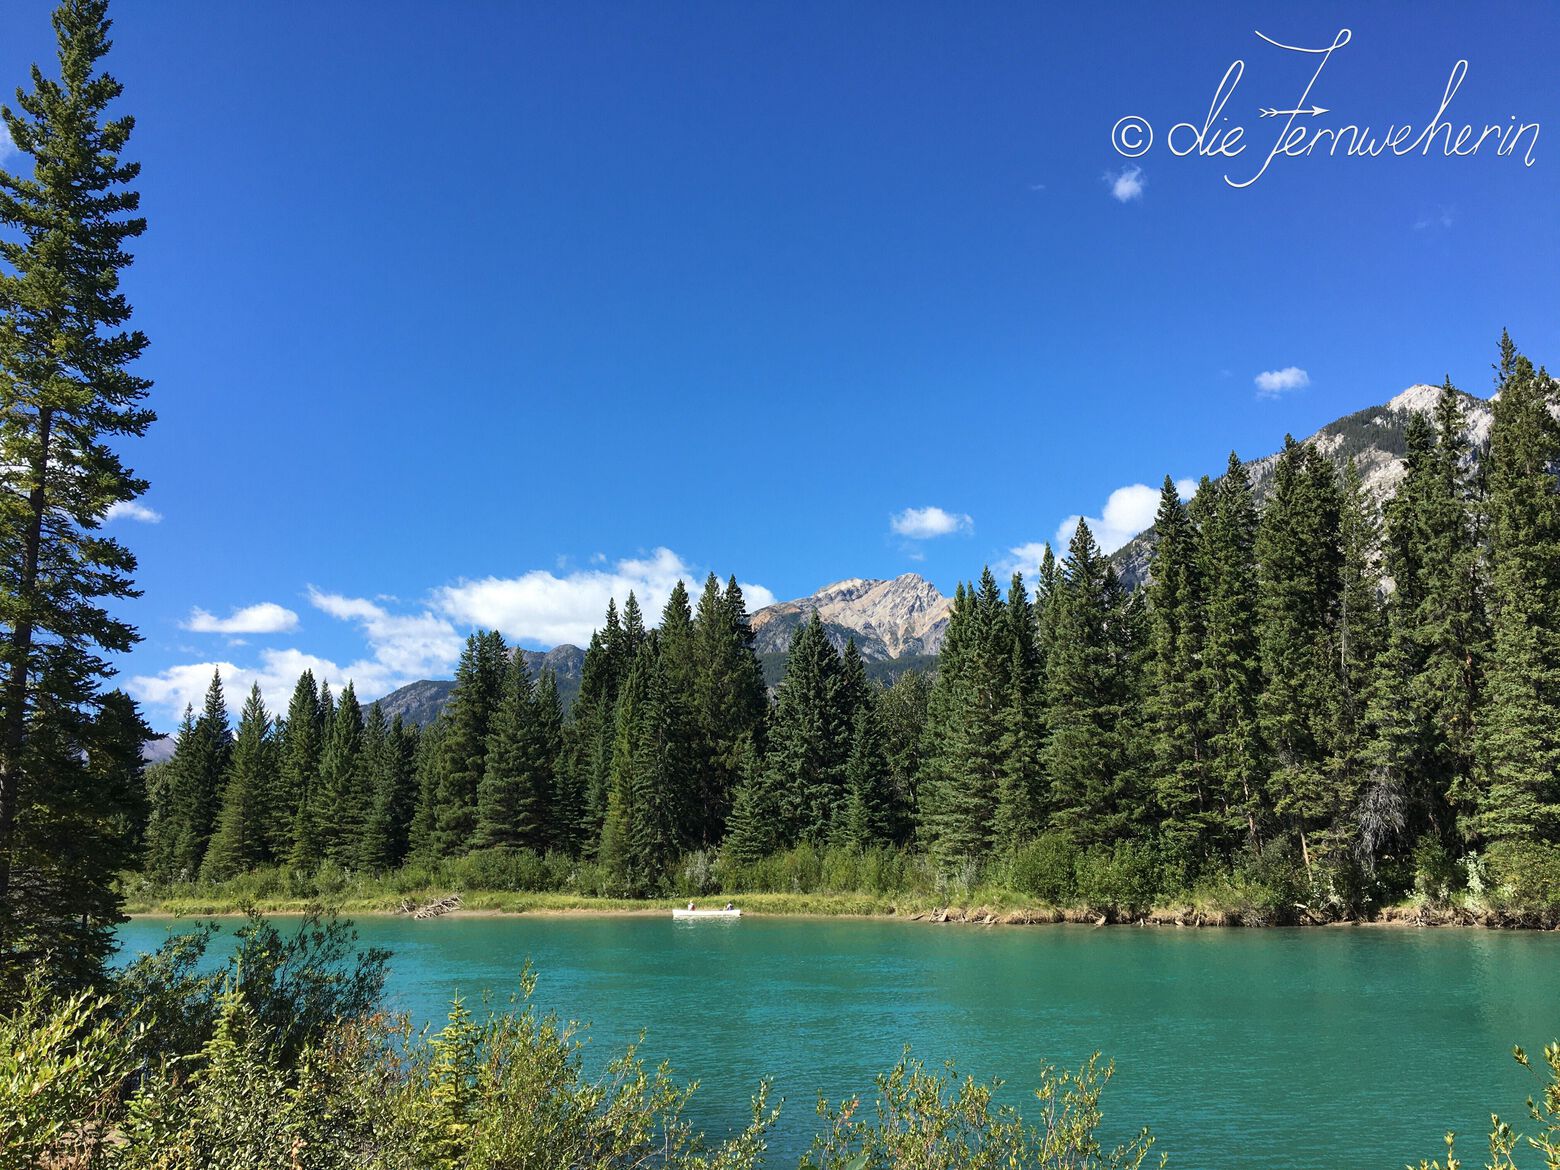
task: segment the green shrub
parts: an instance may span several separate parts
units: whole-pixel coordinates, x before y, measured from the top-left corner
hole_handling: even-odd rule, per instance
[[[944,1072],[930,1072],[906,1050],[893,1070],[876,1078],[876,1093],[870,1103],[853,1096],[836,1107],[818,1106],[826,1127],[801,1162],[800,1170],[862,1170],[888,1166],[900,1170],[946,1170],[969,1167],[1086,1167],[1095,1170],[1134,1170],[1143,1164],[1155,1141],[1146,1128],[1123,1146],[1102,1148],[1097,1132],[1103,1118],[1098,1100],[1114,1069],[1100,1066],[1098,1053],[1075,1074],[1044,1067],[1035,1095],[1040,1107],[1040,1124],[1027,1123],[1015,1107],[993,1103],[999,1083],[982,1084],[969,1077],[960,1080],[951,1063]]]
[[[1054,905],[1069,905],[1077,894],[1075,873],[1078,857],[1078,849],[1064,833],[1048,832],[1017,850],[1009,864],[1009,880],[1014,889],[1041,899]]]
[[[341,1087],[325,1074],[317,1048],[306,1047],[292,1070],[281,1063],[264,1027],[234,982],[229,982],[218,995],[212,1033],[200,1051],[192,1074],[187,1076],[180,1062],[164,1062],[147,1078],[131,1101],[116,1144],[116,1164],[126,1170],[300,1170],[343,1170],[357,1163],[352,1156],[362,1145],[361,1112],[341,1106]]]
[[[386,886],[394,893],[402,895],[425,890],[437,884],[434,872],[430,867],[420,863],[409,862],[400,868],[386,875],[384,879]]]
[[[1159,892],[1157,876],[1158,866],[1153,849],[1146,843],[1122,840],[1112,847],[1096,846],[1084,852],[1078,859],[1075,870],[1077,896],[1085,906],[1100,913],[1126,918],[1136,917],[1151,909]]]
[[[110,1001],[83,993],[64,999],[51,999],[41,978],[35,977],[24,984],[19,1002],[0,1014],[0,1170],[32,1170],[37,1167],[77,1167],[83,1170],[103,1164],[112,1149],[106,1145],[121,1089],[134,1066],[133,1020],[116,1020],[107,1009]]]
[[[1490,846],[1485,855],[1488,870],[1489,900],[1498,908],[1521,918],[1530,918],[1548,925],[1555,922],[1560,915],[1560,847],[1536,842],[1500,842]]]
[[[347,886],[347,875],[341,866],[331,861],[325,861],[318,868],[313,876],[313,887],[316,894],[327,899],[338,895]]]
[[[714,892],[718,887],[714,855],[703,850],[699,850],[685,856],[676,870],[672,884],[673,892],[681,897],[698,897]]]
[[[1293,922],[1295,918],[1295,906],[1305,897],[1307,885],[1303,866],[1283,843],[1273,843],[1260,854],[1248,852],[1238,861],[1227,887],[1230,897],[1229,913],[1247,926],[1265,926]]]
[[[494,890],[518,892],[538,892],[566,888],[572,864],[560,854],[540,855],[529,849],[495,848],[475,851],[445,862],[441,870],[445,883],[459,890]]]
[[[214,1035],[224,985],[241,994],[248,1012],[281,1062],[291,1063],[306,1046],[319,1040],[337,1022],[365,1017],[379,1006],[390,952],[378,948],[356,951],[356,931],[332,915],[310,910],[291,935],[283,936],[269,920],[252,911],[236,933],[236,947],[224,964],[210,964],[206,954],[218,928],[212,923],[195,923],[192,929],[171,935],[158,950],[136,960],[115,977],[115,999],[121,1004],[134,1005],[148,1024],[142,1041],[142,1054],[193,1058]]]

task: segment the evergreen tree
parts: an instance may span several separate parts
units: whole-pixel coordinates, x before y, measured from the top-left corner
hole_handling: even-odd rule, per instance
[[[1263,844],[1263,821],[1267,815],[1262,799],[1267,760],[1257,710],[1262,681],[1256,617],[1257,577],[1255,555],[1257,516],[1248,473],[1232,451],[1225,475],[1214,485],[1204,478],[1191,507],[1207,517],[1199,528],[1199,574],[1206,600],[1201,691],[1207,698],[1210,769],[1229,840],[1242,837],[1259,854]]]
[[[469,638],[458,665],[449,702],[443,713],[434,814],[433,849],[438,856],[456,856],[470,847],[477,825],[477,788],[486,769],[486,750],[489,733],[508,665],[508,652],[501,635],[495,631],[475,633]]]
[[[143,333],[127,328],[132,310],[119,284],[133,258],[125,246],[146,229],[133,183],[140,165],[121,160],[135,119],[106,116],[123,87],[99,67],[110,46],[105,0],[66,0],[53,14],[59,65],[58,81],[33,67],[30,90],[17,90],[16,108],[0,107],[0,117],[24,169],[0,171],[0,465],[0,971],[19,971],[51,944],[52,922],[71,920],[80,927],[69,939],[52,938],[74,955],[61,963],[85,977],[100,959],[118,909],[113,885],[94,886],[95,867],[63,874],[61,855],[47,847],[69,816],[90,816],[80,800],[83,761],[118,759],[137,725],[98,689],[111,670],[104,656],[127,653],[138,638],[133,627],[103,604],[135,597],[132,552],[99,529],[110,507],[134,500],[147,486],[120,461],[125,439],[142,435],[155,416],[139,405],[151,383],[129,371],[147,343]],[[82,842],[98,835],[84,823]],[[54,893],[40,899],[21,887]],[[11,880],[28,867],[16,891]]]
[[[227,772],[217,826],[205,856],[201,871],[204,881],[222,881],[248,871],[264,863],[268,857],[266,812],[268,796],[275,788],[275,759],[270,735],[271,721],[256,682],[243,706]]]
[[[1166,475],[1154,527],[1156,537],[1148,594],[1148,641],[1146,661],[1146,729],[1163,837],[1177,859],[1194,863],[1205,857],[1220,842],[1222,828],[1210,766],[1203,655],[1205,638],[1204,589],[1197,553],[1199,538],[1192,511],[1183,503],[1172,479]]]
[[[1480,799],[1476,813],[1467,822],[1467,833],[1477,841],[1560,841],[1560,494],[1555,471],[1560,462],[1560,424],[1555,420],[1556,386],[1544,370],[1536,370],[1503,334],[1499,390],[1490,437],[1489,509],[1490,521],[1490,592],[1493,644],[1477,741]]]
[[[745,599],[734,577],[729,579],[723,592],[713,573],[707,578],[694,619],[696,666],[693,699],[700,753],[696,762],[698,777],[695,804],[700,813],[695,838],[707,845],[721,838],[748,752],[762,751],[769,697],[761,666],[754,650],[754,635],[747,616]]]
[[[778,695],[767,762],[771,775],[767,783],[776,801],[777,841],[786,847],[804,839],[819,844],[829,839],[831,823],[842,811],[850,726],[845,720],[840,694],[843,664],[828,638],[816,612],[794,634]]]
[[[780,845],[777,830],[779,804],[772,787],[772,777],[750,740],[738,745],[738,776],[728,830],[721,846],[722,857],[740,865],[754,864]]]
[[[408,844],[409,855],[421,861],[433,861],[437,856],[435,838],[437,825],[438,791],[443,736],[446,725],[444,719],[436,719],[431,725],[423,729],[417,740],[414,761],[416,797],[412,821],[409,829]]]
[[[701,802],[708,780],[701,784],[701,774],[711,766],[712,751],[698,719],[696,689],[699,666],[696,633],[687,592],[680,579],[675,585],[664,608],[656,636],[660,690],[659,709],[664,796],[674,829],[674,839],[680,847],[704,841],[709,826],[706,807]]]
[[[478,848],[544,848],[551,793],[547,775],[535,774],[531,746],[534,712],[534,689],[524,657],[517,652],[512,658],[492,725],[485,758],[485,771],[477,791],[477,822],[473,845]]]
[[[173,753],[169,760],[147,771],[148,794],[151,805],[145,840],[146,868],[148,873],[159,880],[170,880],[177,876],[178,841],[183,820],[181,804],[184,793],[181,766],[192,758],[195,721],[192,706],[186,705],[180,726],[175,736]]]
[[[391,721],[386,719],[381,702],[371,703],[365,718],[359,755],[359,766],[366,783],[367,812],[354,849],[353,866],[371,872],[387,870],[400,863],[407,851],[407,835],[415,801],[415,789],[412,748],[399,714]]]
[[[268,832],[268,850],[272,856],[303,868],[312,868],[318,861],[318,846],[306,811],[317,790],[323,731],[317,684],[312,672],[306,669],[298,679],[278,736],[277,792],[270,804],[270,826]],[[301,855],[297,852],[300,820],[309,828]]]
[[[1446,379],[1435,407],[1436,443],[1423,530],[1427,537],[1423,596],[1416,633],[1425,650],[1423,668],[1417,679],[1417,702],[1429,709],[1442,784],[1435,797],[1430,827],[1443,839],[1450,839],[1454,809],[1475,811],[1475,732],[1490,638],[1479,514],[1479,487],[1468,470],[1474,461],[1463,419],[1463,395]]]
[[[915,825],[914,816],[918,803],[918,785],[922,767],[922,753],[931,687],[925,674],[916,670],[906,670],[898,676],[878,701],[888,771],[886,798],[889,802],[888,824],[891,841],[899,845],[909,844],[914,835]]]
[[[584,810],[584,792],[568,765],[565,727],[555,672],[549,668],[543,672],[535,690],[532,747],[535,772],[546,780],[550,798],[546,828],[548,847],[573,855],[578,853],[581,843],[579,834]]]
[[[1041,824],[1043,773],[1041,754],[1045,738],[1045,705],[1035,612],[1021,574],[1013,573],[1006,605],[1007,640],[1010,646],[999,753],[1000,767],[994,829],[998,849],[1009,854],[1035,835]]]
[[[618,701],[610,791],[599,854],[601,863],[625,891],[644,895],[658,889],[677,850],[678,810],[672,779],[674,746],[667,731],[666,682],[653,641],[643,640]]]
[[[14,936],[12,957],[23,960],[19,965],[0,964],[0,983],[20,992],[20,979],[35,969],[45,986],[57,991],[75,990],[97,980],[116,945],[114,926],[124,920],[117,888],[118,873],[131,865],[143,811],[141,747],[150,734],[132,702],[117,690],[103,695],[95,713],[88,714],[69,704],[52,705],[60,680],[43,678],[38,688],[38,705],[28,757],[43,766],[27,773],[20,794],[19,830],[13,845],[16,880],[6,908],[23,929]]]
[[[857,705],[852,724],[850,745],[844,771],[845,787],[844,809],[832,827],[833,843],[857,850],[864,850],[886,844],[890,841],[893,827],[893,803],[889,789],[889,767],[876,696],[868,691]]]
[[[419,735],[416,727],[405,725],[398,713],[387,725],[381,704],[374,702],[365,722],[363,754],[365,770],[373,782],[371,810],[359,846],[357,866],[368,871],[384,871],[400,865],[408,855],[410,831],[417,798],[416,764]]]
[[[584,656],[580,691],[574,703],[566,735],[566,762],[564,769],[582,804],[581,822],[574,835],[592,855],[601,840],[609,787],[612,749],[615,732],[615,710],[619,690],[626,675],[627,664],[623,652],[624,637],[615,602],[610,598],[603,628],[594,632]]]
[[[356,697],[354,685],[350,680],[343,689],[326,736],[320,767],[321,802],[318,811],[319,836],[325,857],[344,868],[355,865],[372,804],[372,781],[365,771],[361,758],[364,725],[361,707]]]
[[[1390,822],[1375,822],[1378,810],[1373,800],[1371,699],[1385,640],[1385,619],[1378,562],[1380,535],[1374,507],[1368,498],[1354,459],[1346,463],[1340,511],[1340,578],[1336,668],[1339,680],[1339,711],[1332,767],[1333,783],[1339,794],[1337,820],[1330,832],[1337,846],[1352,838],[1355,854],[1364,860],[1374,853],[1367,840],[1390,828]],[[1356,825],[1345,824],[1350,805],[1356,813]]]
[[[924,824],[930,850],[944,863],[983,857],[993,848],[1000,793],[1009,771],[1005,764],[1003,745],[1009,699],[1008,673],[1013,655],[1011,619],[990,568],[984,570],[979,586],[965,591],[956,662],[940,665],[939,687],[944,691],[935,786],[924,795]],[[1029,810],[1016,802],[1008,811],[1003,826],[1013,838],[1022,832]],[[940,672],[949,673],[945,684]]]
[[[1271,494],[1262,515],[1257,539],[1259,644],[1266,686],[1259,701],[1262,734],[1272,753],[1271,797],[1274,810],[1295,835],[1308,871],[1312,869],[1313,838],[1338,823],[1340,802],[1348,802],[1353,794],[1339,791],[1331,766],[1338,747],[1342,685],[1337,667],[1342,583],[1342,551],[1339,536],[1341,501],[1335,471],[1314,449],[1288,438],[1275,468]]]
[[[1050,734],[1045,753],[1046,770],[1052,785],[1052,824],[1082,846],[1130,837],[1143,811],[1134,783],[1125,736],[1128,707],[1134,695],[1132,629],[1127,596],[1085,522],[1080,520],[1069,546],[1048,673]]]
[[[184,880],[193,880],[197,877],[215,826],[217,811],[231,751],[231,734],[220,674],[214,672],[201,712],[194,724],[184,757],[174,756],[176,825],[172,864],[173,875]]]

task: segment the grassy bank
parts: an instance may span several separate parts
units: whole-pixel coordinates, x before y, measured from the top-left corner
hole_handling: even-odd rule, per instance
[[[128,914],[217,915],[241,913],[249,907],[268,913],[300,913],[310,907],[326,906],[344,915],[402,914],[406,905],[422,906],[458,893],[462,903],[457,913],[580,913],[665,915],[689,900],[684,898],[629,899],[561,892],[523,892],[500,890],[456,890],[440,886],[401,894],[377,892],[346,892],[330,898],[277,895],[251,899],[223,896],[220,891],[208,890],[137,896],[126,901]],[[733,900],[745,913],[828,917],[849,916],[930,916],[946,908],[926,902],[861,893],[765,893],[725,895],[695,900],[701,907],[714,908]],[[981,903],[1006,912],[1023,909],[1014,895]]]
[[[1370,921],[1553,928],[1560,920],[1560,850],[1531,851],[1514,858],[1471,858],[1391,880],[1367,880],[1343,867],[1307,869],[1276,851],[1231,869],[1188,875],[1141,846],[1125,844],[1082,852],[1044,838],[1010,858],[949,868],[908,850],[797,847],[741,866],[717,854],[689,853],[645,890],[628,890],[598,865],[552,853],[489,850],[379,873],[351,872],[327,862],[311,873],[282,867],[257,869],[222,882],[159,882],[140,874],[122,874],[121,888],[131,913],[222,914],[253,908],[278,914],[322,905],[346,914],[395,914],[457,895],[465,912],[526,913],[565,912],[662,913],[691,899],[707,907],[732,900],[751,913],[829,916],[860,915],[980,922],[1140,922],[1181,925],[1278,926]]]
[[[1160,926],[1255,926],[1230,906],[1213,901],[1171,903],[1151,908],[1131,918],[1085,905],[1057,906],[1041,903],[1009,889],[983,888],[954,903],[914,896],[896,897],[861,892],[741,893],[694,901],[705,907],[717,907],[729,899],[749,915],[832,917],[885,917],[925,922],[1018,925],[1057,923],[1141,923]],[[128,913],[140,915],[214,916],[239,914],[250,908],[273,914],[299,913],[323,905],[346,916],[393,915],[459,894],[461,907],[452,914],[627,914],[665,916],[687,898],[628,899],[563,892],[535,892],[431,887],[403,894],[378,891],[345,891],[332,898],[279,895],[247,899],[209,890],[136,897],[125,904]],[[1466,908],[1432,907],[1407,901],[1358,922],[1411,925],[1514,925]]]

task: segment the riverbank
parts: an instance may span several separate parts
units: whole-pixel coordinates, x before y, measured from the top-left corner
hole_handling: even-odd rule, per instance
[[[1084,906],[1050,906],[991,891],[990,896],[951,903],[854,893],[761,893],[725,895],[696,902],[713,907],[730,900],[750,915],[829,918],[889,918],[933,924],[1004,926],[1059,924],[1124,925],[1176,928],[1290,926],[1474,927],[1484,929],[1557,929],[1552,917],[1456,904],[1441,906],[1410,902],[1386,907],[1369,916],[1328,918],[1297,907],[1292,919],[1282,922],[1262,922],[1244,908],[1186,902],[1158,907],[1131,917]],[[674,898],[642,900],[562,893],[430,888],[401,894],[345,895],[337,898],[276,895],[242,901],[203,894],[129,897],[124,908],[132,916],[224,916],[241,914],[250,908],[269,914],[294,914],[321,905],[344,916],[399,916],[458,897],[459,907],[442,911],[436,916],[473,917],[496,915],[615,915],[664,916],[687,900]]]

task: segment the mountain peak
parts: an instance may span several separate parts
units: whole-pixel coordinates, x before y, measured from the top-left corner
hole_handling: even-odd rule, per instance
[[[1421,413],[1428,413],[1432,411],[1441,391],[1440,387],[1424,384],[1416,384],[1407,388],[1389,400],[1386,405],[1388,409],[1401,412],[1410,411]]]
[[[751,618],[760,653],[785,652],[796,629],[815,611],[828,629],[832,640],[841,646],[847,638],[854,638],[863,657],[872,660],[895,659],[908,655],[935,654],[940,647],[951,604],[931,583],[913,572],[890,579],[849,578],[826,585],[812,595],[772,605],[756,612]]]
[[[1442,388],[1426,384],[1413,384],[1381,405],[1368,407],[1328,423],[1303,441],[1342,470],[1352,458],[1367,496],[1379,505],[1394,494],[1405,473],[1406,438],[1409,419],[1414,415],[1432,412]],[[1113,554],[1113,560],[1124,580],[1133,585],[1146,581],[1156,536],[1152,527]],[[1492,402],[1462,392],[1464,438],[1474,459],[1487,442],[1493,417]],[[1258,504],[1266,500],[1281,453],[1273,453],[1244,463]]]

